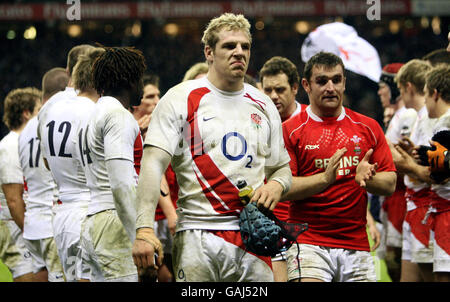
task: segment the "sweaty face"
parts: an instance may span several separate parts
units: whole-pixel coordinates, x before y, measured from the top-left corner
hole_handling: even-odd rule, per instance
[[[214,49],[207,53],[207,60],[212,62],[211,68],[215,71],[220,78],[227,81],[231,81],[242,80],[247,71],[250,54],[250,46],[251,48],[249,37],[241,30],[230,31],[223,28],[218,34],[219,39]]]
[[[380,82],[379,85],[378,94],[380,98],[381,103],[383,108],[390,106],[390,101],[391,95],[389,86],[382,82]]]
[[[153,111],[160,98],[160,93],[159,88],[151,84],[148,84],[144,87],[143,96],[141,100],[140,108],[144,114],[151,114]]]
[[[345,89],[345,81],[344,72],[341,65],[338,65],[331,67],[320,65],[316,65],[312,68],[312,72],[310,80],[303,79],[302,84],[308,95],[312,111],[320,116],[337,116],[340,114],[343,100],[343,96]]]
[[[290,86],[287,75],[284,73],[280,73],[273,76],[264,76],[262,81],[262,85],[264,93],[270,97],[277,108],[281,118],[286,118],[294,112],[296,107],[295,103],[295,99],[298,89],[298,85]]]

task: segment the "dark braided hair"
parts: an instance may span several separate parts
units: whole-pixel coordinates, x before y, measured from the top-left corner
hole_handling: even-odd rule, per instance
[[[139,84],[146,69],[145,59],[142,52],[132,47],[102,47],[106,50],[95,61],[93,67],[93,73],[94,87],[99,95],[116,95]]]

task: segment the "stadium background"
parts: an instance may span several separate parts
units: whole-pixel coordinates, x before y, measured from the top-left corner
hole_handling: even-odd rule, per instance
[[[46,71],[54,67],[65,67],[67,53],[70,48],[81,43],[93,44],[97,42],[107,46],[133,46],[144,52],[149,72],[160,76],[160,89],[162,95],[172,86],[181,81],[186,70],[195,63],[204,60],[200,41],[204,27],[211,18],[227,11],[242,13],[251,21],[253,38],[252,51],[248,73],[257,79],[259,70],[266,60],[276,55],[287,57],[296,64],[301,75],[304,66],[300,54],[300,47],[310,31],[320,25],[337,21],[353,26],[361,37],[365,39],[377,49],[382,65],[394,62],[402,62],[421,57],[433,50],[447,47],[447,37],[450,27],[450,0],[404,0],[380,1],[381,20],[369,20],[366,13],[375,0],[361,0],[245,1],[110,1],[91,1],[87,0],[73,1],[44,1],[17,0],[0,2],[0,116],[3,116],[3,101],[9,90],[27,86],[41,87],[41,78]],[[377,83],[347,70],[346,105],[352,109],[376,119],[381,125],[383,112],[377,95]],[[67,10],[78,2],[81,9],[81,20],[67,20]],[[0,262],[0,281],[10,280],[10,274]],[[301,88],[297,99],[302,103],[308,104],[307,95]],[[0,139],[8,132],[7,127],[0,121]],[[382,281],[390,281],[381,263]]]

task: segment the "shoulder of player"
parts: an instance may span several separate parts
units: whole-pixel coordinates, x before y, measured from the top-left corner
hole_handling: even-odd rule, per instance
[[[306,128],[304,127],[309,119],[308,115],[306,111],[301,111],[301,112],[293,116],[287,120],[282,123],[282,126],[284,135],[289,137],[290,138],[295,133],[297,134],[301,132],[301,131]]]
[[[117,99],[110,97],[103,97],[95,104],[95,108],[91,116],[90,123],[93,122],[98,126],[102,128],[106,126],[117,126],[127,128],[131,126],[139,128],[137,122],[131,112],[124,107]]]
[[[174,102],[187,101],[187,99],[191,92],[199,88],[201,88],[206,87],[205,83],[201,79],[197,79],[195,80],[190,80],[182,82],[179,83],[174,86],[171,87],[162,97],[159,102]]]
[[[352,110],[348,108],[345,108],[345,112],[346,118],[348,118],[351,122],[356,123],[361,123],[372,128],[375,127],[381,127],[378,122],[374,119],[370,117]]]

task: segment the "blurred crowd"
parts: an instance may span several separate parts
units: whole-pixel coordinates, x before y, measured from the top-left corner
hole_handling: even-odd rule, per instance
[[[93,44],[97,42],[107,46],[113,45],[132,46],[143,51],[148,67],[148,72],[158,74],[160,78],[160,88],[162,96],[171,87],[181,81],[186,70],[195,63],[204,60],[202,46],[199,42],[204,26],[208,20],[177,20],[184,24],[178,35],[172,36],[164,33],[164,25],[171,20],[140,20],[141,34],[137,36],[123,34],[127,25],[137,20],[115,21],[89,21],[95,24],[95,29],[83,31],[81,36],[73,38],[67,34],[67,21],[33,22],[37,32],[36,40],[24,40],[19,33],[15,39],[6,39],[7,28],[15,28],[18,33],[32,24],[28,22],[18,22],[14,24],[0,24],[1,37],[0,60],[0,99],[2,103],[7,93],[15,88],[29,86],[41,87],[40,79],[44,73],[52,67],[65,66],[67,50],[76,45],[84,43]],[[373,45],[378,51],[382,66],[390,62],[405,62],[413,58],[419,58],[433,50],[446,46],[450,18],[441,18],[441,33],[437,35],[429,25],[426,29],[420,25],[420,17],[408,18],[413,22],[407,27],[401,27],[397,33],[391,33],[388,20],[395,18],[391,15],[380,21],[368,21],[366,16],[352,16],[338,19],[354,27],[360,36]],[[252,54],[248,74],[258,79],[258,72],[266,60],[277,55],[286,57],[296,64],[299,71],[303,70],[304,65],[300,53],[301,46],[308,33],[301,34],[293,28],[298,18],[280,18],[267,21],[263,30],[256,30],[254,26],[257,19],[251,19],[253,37]],[[378,84],[366,78],[347,71],[348,79],[351,83],[346,91],[346,106],[375,119],[382,124],[383,112],[377,96]],[[321,18],[317,17],[304,19],[317,25],[337,20],[335,18]],[[303,103],[307,103],[307,96],[301,88],[297,99]],[[0,138],[6,134],[7,128],[1,123]],[[106,24],[112,25],[113,31],[105,33],[104,28]],[[407,17],[398,17],[400,21]],[[0,109],[3,116],[3,104]]]

